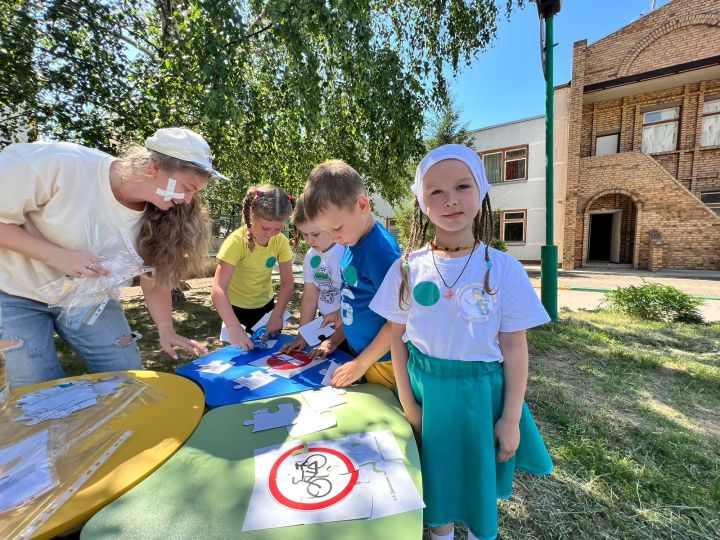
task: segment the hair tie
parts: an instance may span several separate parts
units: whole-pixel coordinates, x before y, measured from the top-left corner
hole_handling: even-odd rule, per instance
[[[295,202],[295,198],[291,195],[288,195],[288,199],[291,203]]]
[[[259,190],[256,188],[254,188],[253,193],[255,199],[258,199],[259,195]]]

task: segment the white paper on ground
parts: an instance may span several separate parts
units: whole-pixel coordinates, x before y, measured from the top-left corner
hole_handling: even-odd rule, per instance
[[[252,390],[263,386],[277,379],[271,375],[260,370],[258,370],[247,376],[238,377],[233,380],[236,384],[234,388],[236,389],[245,388]]]
[[[326,338],[333,334],[335,331],[334,327],[328,326],[321,328],[324,317],[319,317],[304,326],[299,327],[298,332],[305,340],[309,346],[313,347],[320,344],[320,336],[325,336]]]
[[[57,481],[52,473],[52,468],[48,456],[48,431],[44,430],[0,450],[0,514],[17,507],[30,498],[41,494],[57,485]]]
[[[277,406],[278,410],[275,412],[270,412],[268,408],[253,411],[253,419],[246,420],[242,423],[246,426],[254,425],[253,432],[262,431],[279,427],[289,426],[294,422],[298,415],[294,408],[293,404],[289,403],[282,403]]]
[[[272,315],[272,311],[269,311],[250,329],[254,332],[266,325]],[[285,326],[292,315],[288,310],[284,310],[283,315],[283,322]]]
[[[333,407],[347,403],[346,392],[344,389],[337,389],[327,386],[320,389],[301,392],[301,395],[310,408],[318,412],[330,410]]]
[[[302,406],[300,412],[292,425],[287,427],[288,432],[291,437],[296,438],[300,437],[337,426],[337,420],[333,412],[328,410],[324,411],[318,411],[314,410],[308,406]]]
[[[334,373],[340,366],[340,364],[338,364],[333,361],[331,361],[324,375],[323,379],[321,383],[324,386],[330,386],[331,384],[332,377]]]

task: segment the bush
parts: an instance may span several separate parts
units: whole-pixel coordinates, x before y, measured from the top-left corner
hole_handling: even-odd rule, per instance
[[[507,244],[504,241],[497,238],[494,238],[491,243],[491,247],[503,252],[507,252],[508,250]]]
[[[657,321],[692,323],[696,324],[704,322],[698,308],[703,304],[702,300],[693,298],[675,287],[654,283],[645,283],[641,286],[629,286],[604,293],[604,302],[610,309],[643,319]]]

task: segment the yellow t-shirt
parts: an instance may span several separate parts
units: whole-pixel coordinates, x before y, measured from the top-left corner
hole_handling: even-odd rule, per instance
[[[262,307],[270,301],[274,296],[272,284],[272,269],[277,262],[283,263],[289,261],[294,257],[287,237],[281,233],[274,236],[270,239],[267,246],[255,245],[254,249],[250,251],[247,240],[247,226],[243,226],[231,234],[223,243],[216,258],[236,267],[227,290],[231,304],[238,307],[249,309]]]

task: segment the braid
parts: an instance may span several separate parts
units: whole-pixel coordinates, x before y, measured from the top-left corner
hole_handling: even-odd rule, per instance
[[[249,248],[251,252],[255,246],[255,240],[252,230],[252,218],[259,218],[273,220],[284,221],[291,213],[295,205],[295,200],[292,196],[288,196],[280,187],[268,185],[250,186],[243,202],[243,220],[248,229],[247,240]]]
[[[409,270],[407,260],[410,254],[426,242],[427,238],[427,230],[429,225],[429,221],[420,209],[419,202],[415,200],[413,208],[413,214],[411,227],[406,248],[402,257],[400,268],[402,281],[399,296],[399,304],[401,309],[405,306],[409,305],[408,297],[409,291]]]
[[[249,250],[252,252],[255,246],[255,242],[254,238],[252,234],[251,225],[251,209],[254,196],[252,192],[256,189],[252,185],[248,190],[244,199],[242,212],[243,214],[243,221],[247,228],[247,239]]]
[[[486,269],[484,277],[484,290],[489,294],[496,294],[497,290],[491,290],[490,283],[490,271],[492,264],[489,254],[490,245],[492,241],[493,231],[492,211],[488,194],[487,193],[481,204],[481,210],[475,218],[473,225],[473,230],[474,240],[485,243],[485,248],[484,253],[486,265]]]

